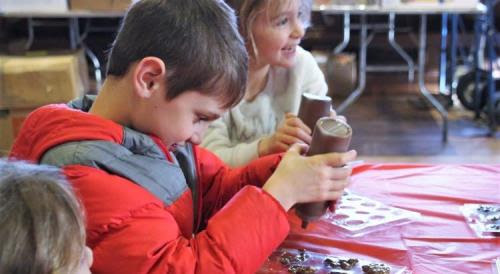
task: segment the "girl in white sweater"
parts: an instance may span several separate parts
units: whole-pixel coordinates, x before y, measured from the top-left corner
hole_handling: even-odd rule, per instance
[[[211,124],[205,135],[202,145],[212,151],[231,166],[240,166],[258,157],[287,150],[294,143],[310,144],[312,129],[308,128],[297,116],[298,109],[302,93],[309,93],[326,96],[327,88],[324,76],[310,53],[298,46],[305,32],[305,25],[309,19],[311,0],[228,0],[228,4],[234,8],[239,17],[239,27],[249,53],[249,70],[245,97],[240,104],[226,113],[219,119]]]

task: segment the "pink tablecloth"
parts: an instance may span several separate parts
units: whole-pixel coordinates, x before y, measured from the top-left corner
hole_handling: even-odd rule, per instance
[[[308,250],[325,254],[354,256],[368,260],[383,261],[393,265],[406,267],[416,273],[492,273],[492,263],[495,258],[500,257],[500,238],[480,239],[469,227],[459,209],[464,203],[500,203],[500,165],[427,165],[380,164],[376,165],[363,165],[355,169],[350,188],[352,192],[384,203],[388,205],[422,213],[422,217],[416,221],[405,225],[392,227],[355,238],[332,232],[331,224],[322,221],[311,223],[306,230],[300,229],[300,220],[293,214],[289,214],[292,225],[292,231],[281,247],[288,248],[304,248]]]

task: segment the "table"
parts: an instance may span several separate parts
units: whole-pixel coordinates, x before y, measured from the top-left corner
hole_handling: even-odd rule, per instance
[[[68,27],[68,31],[70,47],[73,50],[81,47],[92,63],[98,91],[101,86],[103,78],[100,63],[96,55],[85,45],[85,39],[90,29],[91,18],[118,18],[123,16],[125,12],[111,11],[107,12],[85,11],[65,11],[63,12],[8,12],[0,13],[0,16],[8,18],[20,18],[27,19],[28,37],[24,47],[25,50],[29,50],[31,47],[35,37],[34,32],[35,27],[40,26],[49,26],[52,24],[47,20],[61,18],[67,19],[65,23]],[[85,26],[81,29],[79,22],[81,18],[85,19]]]
[[[299,219],[292,213],[288,214],[292,227],[291,232],[281,247],[286,248],[304,248],[309,251],[338,256],[344,255],[374,261],[381,261],[394,265],[406,267],[415,273],[469,273],[480,274],[492,273],[492,264],[494,259],[500,257],[500,238],[478,238],[468,226],[459,209],[464,203],[500,203],[500,164],[492,165],[433,165],[411,164],[365,164],[355,168],[349,190],[355,193],[392,206],[421,213],[421,218],[411,223],[393,227],[354,238],[341,234],[333,233],[331,225],[323,221],[312,222],[306,230],[301,229]]]
[[[333,5],[331,0],[316,0],[313,6],[313,10],[325,14],[343,14],[345,18],[349,18],[350,15],[356,15],[360,16],[360,29],[359,67],[359,79],[357,88],[352,92],[348,98],[337,107],[337,111],[341,113],[361,95],[366,85],[366,78],[367,66],[366,59],[367,47],[369,42],[367,38],[367,28],[366,15],[389,15],[389,41],[399,54],[408,62],[410,76],[412,72],[412,64],[411,59],[396,43],[394,37],[394,32],[395,24],[394,19],[396,14],[411,14],[420,16],[419,47],[418,67],[419,77],[418,76],[419,89],[421,93],[439,113],[442,118],[442,142],[447,143],[448,121],[448,115],[446,110],[427,88],[425,84],[425,71],[427,15],[432,14],[480,14],[486,11],[485,6],[479,3],[472,3],[469,1],[457,1],[441,3],[435,2],[424,3],[413,2],[386,6],[372,5]],[[350,26],[349,19],[344,19],[344,41],[333,51],[336,53],[341,52],[349,42],[349,35]]]

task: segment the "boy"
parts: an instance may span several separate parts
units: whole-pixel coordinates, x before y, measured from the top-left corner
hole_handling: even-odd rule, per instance
[[[107,78],[95,102],[85,100],[71,104],[74,109],[61,105],[50,105],[37,110],[28,117],[13,148],[12,156],[63,167],[82,200],[87,214],[88,245],[93,249],[95,260],[91,270],[96,273],[253,273],[288,234],[289,226],[285,212],[296,203],[338,199],[347,184],[351,169],[336,168],[355,158],[355,152],[322,155],[308,158],[300,156],[301,146],[294,146],[281,160],[281,155],[272,155],[255,161],[243,168],[231,170],[211,153],[197,146],[208,123],[239,102],[245,90],[247,58],[243,42],[238,33],[233,12],[222,0],[143,0],[130,7],[110,52]]]

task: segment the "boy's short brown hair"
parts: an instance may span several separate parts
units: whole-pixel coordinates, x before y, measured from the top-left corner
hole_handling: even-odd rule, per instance
[[[131,64],[138,61],[147,56],[153,56],[162,59],[167,69],[167,99],[171,99],[188,90],[195,90],[214,95],[220,99],[224,107],[234,106],[242,99],[245,91],[247,72],[247,53],[237,27],[236,19],[233,11],[221,0],[142,0],[133,5],[128,11],[110,51],[107,70],[107,75],[122,76],[126,74]]]

